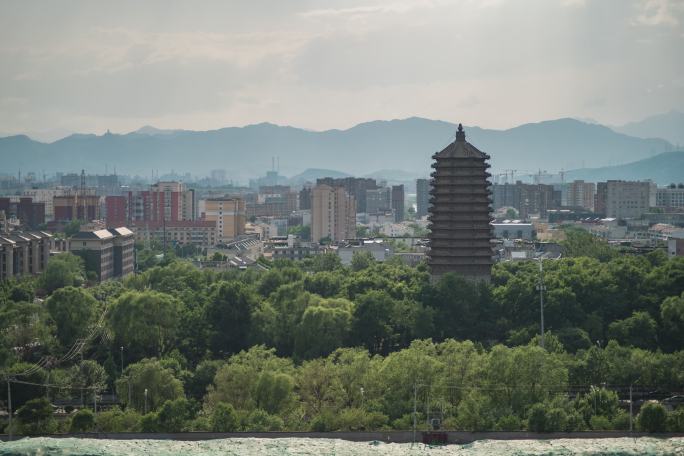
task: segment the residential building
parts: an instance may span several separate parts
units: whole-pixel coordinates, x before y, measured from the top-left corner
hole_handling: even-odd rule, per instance
[[[135,240],[134,233],[126,227],[121,226],[116,228],[112,228],[108,230],[114,237],[113,242],[113,277],[124,277],[135,272]]]
[[[306,185],[299,193],[299,210],[310,210],[312,203],[312,187]]]
[[[578,207],[593,211],[594,209],[596,190],[596,184],[591,182],[586,182],[582,180],[576,180],[566,185],[567,189],[565,206],[574,207]]]
[[[505,183],[491,185],[493,197],[493,208],[497,210],[504,207],[513,207],[518,211],[520,219],[527,219],[533,214],[539,214],[542,218],[546,216],[548,210],[555,209],[561,206],[561,191],[554,189],[553,185],[539,184],[528,184],[518,181],[514,184]]]
[[[0,212],[0,221],[2,225],[0,232],[0,281],[28,275],[36,275],[42,273],[47,266],[52,245],[52,236],[48,233],[41,231],[9,231],[8,226],[5,222],[4,213]]]
[[[404,185],[403,184],[399,185],[391,186],[391,199],[392,209],[395,215],[395,222],[399,223],[404,220],[405,194],[404,189]]]
[[[381,239],[360,239],[348,244],[338,247],[336,252],[339,257],[342,264],[346,266],[351,265],[355,253],[370,253],[375,261],[383,262],[390,258],[393,254],[393,248]]]
[[[651,207],[655,206],[656,202],[656,187],[652,182],[644,181],[625,181],[611,180],[605,183],[605,192],[602,184],[597,189],[597,208],[603,208],[605,205],[605,215],[609,218],[616,218],[620,220],[631,218],[638,218],[648,212]],[[601,200],[605,197],[605,201]]]
[[[104,217],[107,227],[118,227],[126,225],[128,223],[127,210],[127,198],[124,196],[105,196],[105,212]]]
[[[131,226],[137,241],[146,244],[153,242],[162,245],[166,242],[167,246],[182,245],[194,245],[203,248],[212,247],[218,244],[217,221],[199,220],[191,221],[151,222],[141,222]]]
[[[78,190],[71,190],[61,195],[53,196],[54,220],[57,222],[68,222],[74,220],[79,220],[90,221],[100,219],[100,198],[96,194],[94,189],[86,189],[82,191]]]
[[[673,184],[667,187],[656,189],[656,202],[655,207],[662,208],[666,210],[680,209],[684,208],[684,184],[675,185]]]
[[[195,220],[197,215],[195,193],[194,189],[187,189],[184,183],[176,181],[161,181],[151,185],[147,191],[129,191],[127,197],[128,222],[145,222]]]
[[[354,197],[346,191],[344,187],[333,187],[323,184],[313,188],[312,215],[312,240],[319,243],[321,239],[328,239],[333,242],[337,242],[346,239],[355,237],[356,231],[356,201]]]
[[[341,187],[345,189],[349,195],[353,197],[356,205],[356,211],[359,213],[368,213],[366,205],[366,190],[379,188],[374,178],[358,178],[354,177],[336,178],[327,177],[318,179],[317,180],[317,185],[327,185],[331,187]]]
[[[510,239],[533,240],[535,237],[535,231],[532,223],[511,222],[503,222],[501,223],[492,223],[494,237],[500,239]]]
[[[204,220],[216,223],[217,237],[219,242],[232,240],[240,236],[245,234],[246,214],[245,201],[241,198],[223,197],[204,199]]]
[[[416,201],[417,203],[416,218],[420,219],[428,215],[429,201],[430,184],[428,179],[417,179],[416,183],[417,197]]]
[[[668,257],[680,257],[684,256],[684,231],[679,231],[669,238],[667,242],[668,248]]]
[[[70,191],[65,187],[58,187],[55,188],[28,189],[23,192],[23,196],[31,197],[35,203],[43,203],[45,206],[45,220],[50,221],[54,220],[54,209],[53,200],[55,196],[63,196]]]
[[[298,210],[299,193],[292,190],[289,186],[277,185],[272,186],[261,186],[258,194],[250,194],[250,198],[246,200],[246,214],[247,218],[258,217],[286,217]]]
[[[41,202],[34,202],[31,197],[21,196],[23,197],[0,197],[0,211],[4,211],[7,217],[19,219],[20,225],[27,229],[36,229],[45,223],[45,204]]]
[[[264,255],[274,260],[281,259],[285,259],[293,261],[298,261],[308,257],[322,253],[323,251],[317,243],[304,242],[294,235],[289,235],[282,237],[274,237],[264,244]]]
[[[134,272],[134,233],[126,227],[120,227],[108,230],[100,227],[93,226],[89,228],[85,224],[79,232],[70,237],[68,241],[68,249],[71,253],[83,258],[86,272],[95,274],[100,282],[119,277],[123,277]]]
[[[366,213],[375,215],[391,211],[392,207],[391,190],[388,186],[375,189],[369,189],[365,191],[366,207]]]
[[[428,263],[434,281],[445,274],[452,272],[473,280],[490,281],[493,252],[490,243],[492,229],[490,223],[489,175],[487,161],[490,157],[466,141],[462,125],[459,124],[455,141],[439,152],[433,155],[433,165],[430,214],[430,250],[428,256]]]

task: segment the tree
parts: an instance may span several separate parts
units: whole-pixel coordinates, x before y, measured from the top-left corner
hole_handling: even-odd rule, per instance
[[[642,406],[637,419],[638,428],[643,431],[651,433],[660,432],[666,432],[667,416],[667,411],[662,405],[656,402],[648,402]]]
[[[594,236],[590,233],[584,230],[577,228],[565,228],[566,240],[561,242],[563,249],[565,255],[572,257],[586,257],[595,258],[601,261],[607,261],[616,256],[616,251],[612,249],[606,242]]]
[[[192,417],[192,412],[190,404],[183,396],[173,400],[166,400],[157,413],[157,418],[159,431],[164,432],[170,432],[175,433],[183,431],[186,424]]]
[[[646,312],[638,311],[633,313],[631,317],[610,323],[608,331],[609,337],[616,340],[621,344],[642,348],[655,348],[656,344],[657,322]]]
[[[220,402],[214,406],[210,419],[211,429],[214,432],[234,432],[238,430],[238,418],[233,405]]]
[[[238,352],[248,346],[251,331],[252,313],[256,308],[258,304],[257,298],[253,291],[243,284],[238,282],[220,282],[213,285],[210,292],[208,304],[206,308],[206,315],[207,323],[210,329],[211,349],[216,354],[225,354]]]
[[[163,367],[157,359],[143,359],[142,361],[127,366],[122,377],[115,382],[117,395],[122,403],[133,408],[139,412],[145,412],[145,390],[147,390],[147,411],[153,411],[166,401],[183,397],[183,386],[181,381],[175,378],[171,370]]]
[[[90,360],[84,360],[70,369],[69,374],[69,382],[72,387],[78,388],[85,393],[81,396],[86,400],[93,395],[104,390],[107,385],[108,377],[103,366],[99,365],[96,361]]]
[[[70,286],[58,289],[47,299],[46,304],[48,310],[57,327],[57,337],[64,348],[71,347],[77,340],[86,336],[91,328],[90,325],[94,322],[98,306],[98,302],[88,291]]]
[[[109,316],[109,322],[115,337],[116,346],[125,346],[127,350],[133,357],[152,356],[160,356],[172,347],[180,320],[180,304],[177,299],[168,294],[151,291],[136,292],[132,291],[124,294],[114,301]]]
[[[304,312],[301,321],[295,329],[295,346],[294,353],[301,359],[309,359],[321,356],[326,356],[337,348],[345,346],[348,340],[352,318],[353,304],[345,299],[339,298],[335,299],[322,300],[318,305],[309,306]]]
[[[353,271],[360,271],[368,268],[376,262],[371,252],[367,251],[362,251],[360,252],[354,252],[352,256],[351,267]]]
[[[670,349],[680,349],[684,348],[684,292],[678,296],[672,296],[665,299],[660,306],[660,312],[661,320],[665,330],[665,334],[667,339],[668,345]]]
[[[43,286],[49,294],[56,290],[68,286],[79,286],[85,281],[83,260],[79,257],[70,253],[61,253],[61,254],[51,257],[45,270],[42,277]]]
[[[47,434],[54,432],[56,429],[56,423],[52,413],[54,413],[50,403],[46,398],[42,397],[41,398],[31,399],[19,408],[16,413],[19,421],[19,427],[22,433],[26,435]]]
[[[259,376],[254,393],[256,407],[265,411],[271,414],[277,414],[292,406],[295,400],[293,392],[294,388],[294,381],[290,375],[283,373],[274,373],[265,371]]]
[[[393,334],[390,320],[394,306],[394,301],[387,292],[378,290],[372,290],[357,297],[355,301],[355,307],[352,328],[352,338],[356,343],[360,343],[373,353],[385,353],[389,352],[390,346],[390,341]]]
[[[93,412],[89,409],[81,409],[72,416],[69,428],[69,432],[75,433],[79,433],[88,432],[94,429],[95,425],[95,418]]]

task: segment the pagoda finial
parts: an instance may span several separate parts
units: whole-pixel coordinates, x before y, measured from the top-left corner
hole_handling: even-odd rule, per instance
[[[465,133],[464,131],[461,123],[459,123],[458,128],[456,135],[456,140],[459,141],[465,141]]]

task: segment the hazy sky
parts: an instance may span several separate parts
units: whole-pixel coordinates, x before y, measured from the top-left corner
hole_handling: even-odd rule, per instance
[[[345,128],[366,120],[420,116],[502,129],[531,121],[570,116],[590,118],[615,125],[684,106],[684,0],[361,0],[129,1],[0,1],[0,133],[64,130],[87,132],[128,132],[148,123],[161,128],[208,129],[266,121],[314,129]]]

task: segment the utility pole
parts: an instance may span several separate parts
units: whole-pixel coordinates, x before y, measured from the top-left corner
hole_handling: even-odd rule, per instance
[[[539,281],[537,286],[537,290],[539,290],[540,302],[540,317],[541,335],[540,344],[542,348],[545,348],[544,321],[544,301],[543,294],[546,289],[544,285],[543,276],[543,257],[539,256]]]
[[[93,391],[93,401],[94,409],[93,411],[95,415],[97,412],[97,390],[94,386]]]
[[[629,389],[629,408],[630,414],[629,431],[632,432],[633,430],[633,386],[634,385],[630,384]]]
[[[13,441],[13,434],[12,415],[12,411],[11,388],[11,384],[10,379],[11,378],[7,377],[7,383],[8,401],[8,405],[9,429],[8,433],[9,435],[9,441]]]
[[[417,386],[415,382],[414,385],[414,390],[413,411],[413,444],[415,444],[416,440],[417,412]]]

